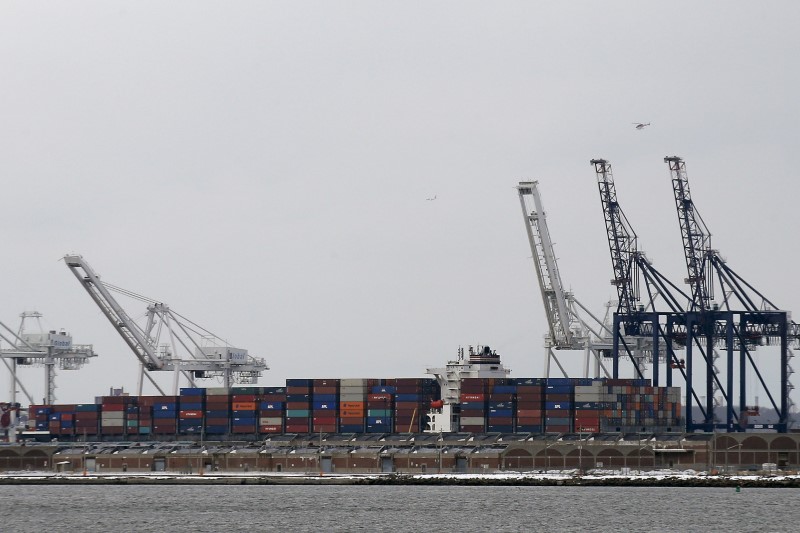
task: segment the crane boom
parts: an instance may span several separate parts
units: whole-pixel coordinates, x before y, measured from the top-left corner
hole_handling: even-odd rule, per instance
[[[710,303],[713,299],[713,276],[711,272],[714,255],[711,245],[711,235],[706,225],[696,210],[691,197],[684,161],[679,157],[674,156],[663,158],[669,166],[683,244],[688,276],[685,281],[691,288],[691,310],[697,310],[702,311],[709,308]]]
[[[538,182],[532,182],[520,182],[517,188],[523,213],[526,223],[526,229],[548,321],[550,339],[555,347],[577,349],[584,348],[576,341],[574,329],[580,326],[575,316],[570,312],[557,265],[555,255],[538,189]],[[532,201],[532,206],[525,202],[528,198]]]
[[[591,163],[595,168],[604,216],[614,277],[611,283],[617,287],[618,303],[618,314],[630,314],[636,311],[640,297],[637,253],[637,236],[620,207],[617,198],[611,166],[607,160],[601,159],[592,159]]]
[[[63,258],[66,264],[88,293],[134,353],[148,371],[164,369],[164,361],[158,355],[155,348],[148,340],[137,324],[133,321],[100,280],[98,276],[87,262],[79,255],[68,255]]]

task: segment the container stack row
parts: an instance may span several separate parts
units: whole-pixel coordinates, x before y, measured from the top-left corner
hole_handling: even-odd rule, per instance
[[[466,378],[461,380],[460,413],[460,432],[483,433],[598,433],[602,431],[651,431],[670,431],[681,426],[680,388],[652,387],[647,380],[622,379],[552,378],[520,378],[496,379]]]
[[[413,433],[424,431],[432,402],[442,398],[437,381],[427,378],[371,379],[288,379],[285,387],[181,388],[179,396],[106,396],[97,398],[94,404],[60,405],[31,405],[29,412],[30,422],[37,430],[64,437],[157,438],[195,435],[256,437],[284,433]],[[454,409],[460,418],[459,431],[474,433],[583,433],[649,431],[678,431],[683,423],[679,388],[652,387],[647,380],[542,378],[463,378],[460,383],[460,402]]]

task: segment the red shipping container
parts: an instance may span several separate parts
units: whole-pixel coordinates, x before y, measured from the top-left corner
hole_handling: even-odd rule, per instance
[[[313,427],[313,433],[321,432],[332,433],[336,433],[338,428],[336,424],[325,424],[319,425],[315,424]]]
[[[259,433],[280,433],[282,432],[282,428],[281,426],[271,425],[268,425],[264,426],[259,426],[258,431],[259,429]]]
[[[250,434],[254,433],[254,426],[242,426],[235,425],[231,426],[231,433],[238,434]]]
[[[184,419],[199,419],[203,418],[203,411],[189,410],[187,411],[179,411],[179,418]]]
[[[103,404],[102,407],[102,411],[105,412],[114,412],[125,411],[125,405],[121,404]]]
[[[340,425],[363,425],[366,419],[362,416],[357,417],[344,417],[340,418]]]
[[[517,417],[542,417],[543,411],[539,409],[517,409]]]
[[[312,404],[309,402],[286,402],[286,410],[309,410]]]
[[[339,406],[340,406],[341,409],[363,409],[365,406],[365,402],[354,402],[350,401],[348,402],[340,402]]]
[[[309,425],[292,425],[286,424],[285,431],[287,433],[309,433]]]
[[[466,393],[462,392],[460,396],[460,402],[481,402],[485,401],[485,394],[481,393]]]
[[[189,395],[185,396],[179,396],[179,403],[202,403],[206,397],[203,395]]]
[[[256,395],[252,394],[237,394],[231,396],[231,401],[235,403],[236,402],[253,402],[257,401]]]
[[[364,409],[342,409],[340,413],[341,418],[363,418],[364,414]]]
[[[491,414],[488,419],[488,424],[491,425],[509,425],[509,426],[513,424],[513,417],[491,417]]]
[[[485,432],[485,426],[482,425],[480,426],[471,425],[467,426],[462,425],[460,428],[461,431],[471,433],[481,433]]]
[[[288,395],[305,394],[309,394],[311,391],[311,387],[307,387],[303,386],[302,387],[296,386],[290,386],[286,388],[286,394]]]
[[[319,416],[313,416],[313,422],[315,425],[319,424],[324,425],[332,425],[336,424],[337,417],[333,416],[331,417]]]
[[[515,396],[513,393],[491,393],[489,396],[489,401],[513,401]]]
[[[312,395],[335,395],[339,393],[339,387],[329,386],[323,386],[317,387],[315,386],[312,391]]]
[[[382,403],[385,401],[391,403],[393,399],[393,395],[388,393],[379,393],[375,394],[367,394],[367,402],[375,402]]]

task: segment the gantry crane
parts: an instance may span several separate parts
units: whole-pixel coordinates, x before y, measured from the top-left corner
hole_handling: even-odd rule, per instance
[[[566,378],[567,373],[553,350],[579,350],[585,352],[584,376],[589,377],[590,359],[594,359],[594,375],[599,377],[601,369],[608,375],[601,358],[611,352],[611,330],[576,299],[573,293],[564,290],[539,191],[537,181],[520,182],[517,188],[526,228],[549,328],[545,338],[545,376],[550,377],[550,362],[553,360]],[[583,319],[582,313],[586,314],[590,320]]]
[[[611,282],[617,289],[618,307],[614,315],[612,356],[614,377],[618,377],[619,365],[620,342],[626,355],[632,359],[637,377],[643,377],[646,365],[652,362],[654,386],[658,384],[659,372],[658,340],[665,333],[657,321],[652,321],[658,302],[667,305],[671,314],[683,313],[688,296],[658,271],[638,247],[638,238],[618,202],[611,165],[606,159],[593,159],[590,163],[594,166],[597,178],[614,276]],[[681,365],[674,352],[679,346],[668,345],[667,353],[663,360],[667,363],[667,387],[672,385],[672,369],[682,370]],[[642,301],[642,279],[647,299]]]
[[[725,428],[729,431],[744,430],[747,426],[747,413],[753,410],[746,405],[747,382],[746,377],[748,364],[754,371],[772,406],[778,414],[777,430],[782,432],[788,429],[792,385],[788,377],[794,372],[789,362],[793,355],[790,342],[797,344],[800,339],[800,327],[789,319],[789,312],[783,311],[728,266],[717,250],[711,247],[711,234],[692,200],[684,161],[679,156],[664,157],[669,167],[681,234],[688,276],[685,282],[691,286],[692,298],[687,320],[686,334],[691,338],[687,344],[687,404],[691,410],[692,374],[695,370],[692,360],[691,337],[705,340],[706,353],[715,353],[714,357],[705,359],[705,370],[707,402],[703,412],[705,420],[700,424],[687,423],[690,429],[712,430],[717,428],[711,398],[720,392],[726,405],[726,417]],[[780,361],[781,375],[780,392],[774,394],[765,381],[751,353],[760,344],[776,344],[780,346]],[[726,350],[726,371],[724,387],[720,380],[720,372],[715,363],[717,357],[715,347]],[[734,375],[738,372],[739,407],[734,402]],[[722,293],[721,303],[715,300],[715,287],[718,283]],[[738,364],[734,361],[734,350],[739,351]]]
[[[251,357],[245,349],[235,348],[222,339],[171,309],[165,304],[104,282],[80,255],[68,255],[63,258],[68,267],[111,323],[140,362],[140,370],[138,382],[138,395],[142,394],[143,378],[147,378],[161,394],[165,393],[151,375],[151,371],[174,371],[173,394],[177,394],[179,377],[182,373],[193,386],[195,379],[221,378],[224,386],[229,389],[233,383],[254,383],[268,367],[263,358]],[[132,319],[112,295],[111,290],[147,303],[146,325],[142,328]],[[168,337],[169,343],[160,344],[161,335]]]
[[[17,402],[17,391],[22,392],[31,404],[37,403],[24,385],[18,371],[20,366],[42,366],[44,370],[44,395],[41,403],[50,404],[55,401],[55,385],[56,367],[62,370],[76,370],[82,368],[89,359],[97,356],[91,345],[83,345],[73,344],[71,336],[63,330],[59,331],[52,330],[45,332],[41,326],[42,313],[34,312],[23,312],[20,316],[20,326],[16,333],[0,321],[0,338],[9,344],[9,348],[0,349],[0,358],[10,373],[11,381],[11,389],[10,400],[12,404]],[[38,325],[38,332],[26,331],[26,321],[30,319],[35,319]]]

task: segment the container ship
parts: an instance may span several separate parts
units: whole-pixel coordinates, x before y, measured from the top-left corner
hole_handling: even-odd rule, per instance
[[[19,437],[45,441],[55,439],[67,441],[160,441],[202,439],[209,440],[257,440],[280,434],[381,434],[404,433],[542,434],[585,434],[643,432],[659,434],[684,431],[679,387],[655,387],[645,379],[571,378],[515,378],[501,365],[499,356],[486,346],[464,352],[461,348],[457,359],[438,369],[428,369],[433,378],[385,378],[287,379],[282,386],[242,386],[210,388],[186,387],[173,396],[104,395],[87,404],[41,404],[29,406],[25,430]]]

